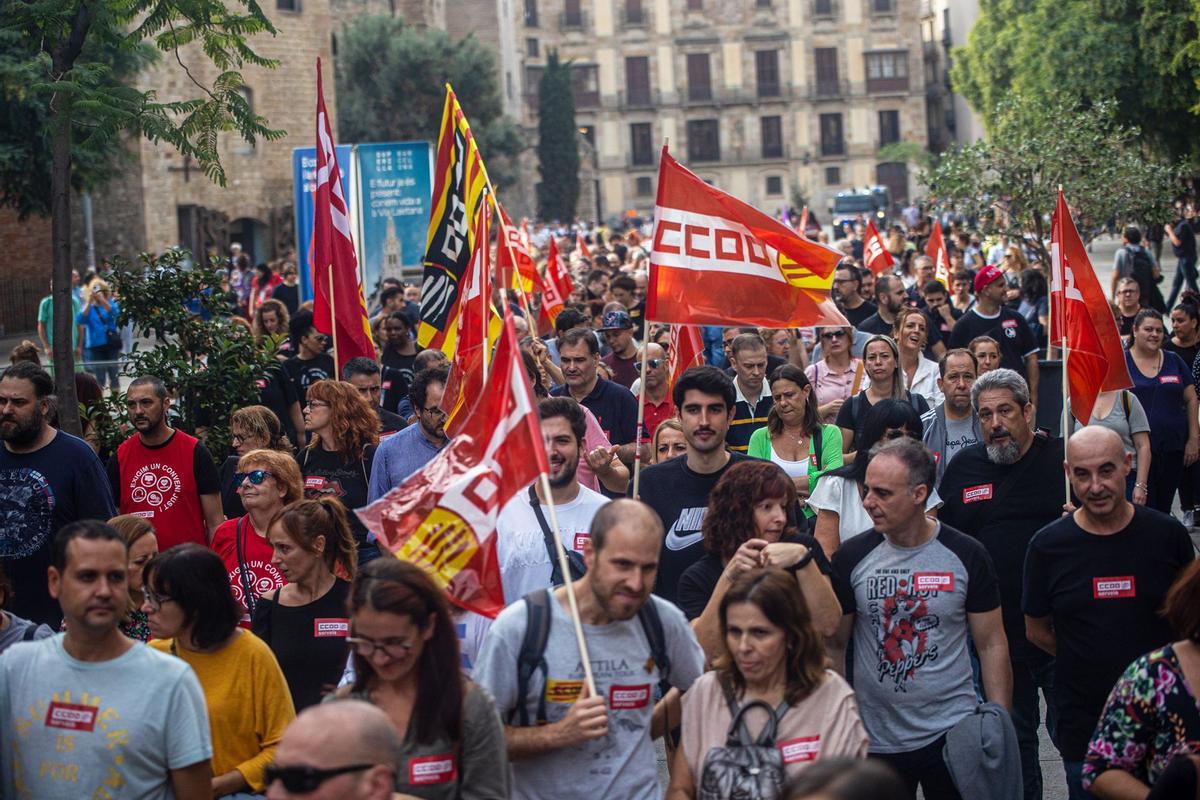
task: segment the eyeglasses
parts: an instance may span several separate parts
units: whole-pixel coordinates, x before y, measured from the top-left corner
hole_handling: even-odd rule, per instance
[[[147,586],[143,586],[143,592],[147,605],[154,611],[158,611],[165,604],[174,600],[170,597],[158,595]]]
[[[821,335],[821,339],[828,340],[845,337],[847,335],[845,331],[841,330],[835,330],[822,333]]]
[[[371,769],[374,764],[359,764],[327,769],[320,769],[309,766],[299,766],[281,767],[275,764],[269,764],[264,767],[264,783],[269,787],[278,779],[287,791],[294,794],[308,794],[314,792],[325,782],[340,775]]]
[[[646,363],[648,368],[654,370],[658,369],[665,363],[665,359],[660,359],[656,358],[654,359],[648,359]]]
[[[330,404],[326,402],[317,400],[309,400],[306,404],[305,408],[329,408]]]
[[[420,413],[431,413],[434,417],[445,416],[447,412],[437,406],[427,408],[419,409]]]
[[[274,477],[273,473],[267,470],[261,469],[257,469],[243,473],[235,473],[234,478],[234,485],[239,486],[248,479],[251,485],[258,486],[262,484],[267,477]]]
[[[233,433],[231,436],[231,443],[235,445],[245,442],[247,437],[237,433]]]
[[[360,637],[349,637],[345,640],[363,658],[370,659],[377,650],[381,650],[390,658],[396,659],[404,657],[413,649],[413,645],[405,641],[387,640],[380,642],[371,639]]]
[[[358,387],[358,392],[364,396],[381,393],[382,389],[381,385],[370,385],[372,386]]]
[[[1117,293],[1120,295],[1130,295],[1137,294],[1139,290],[1137,289],[1128,289],[1124,290],[1121,290]]]

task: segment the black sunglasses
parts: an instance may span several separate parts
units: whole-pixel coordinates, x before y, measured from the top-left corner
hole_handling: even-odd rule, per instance
[[[250,483],[256,486],[260,485],[264,482],[265,478],[274,475],[269,470],[257,469],[249,472],[241,473],[235,473],[234,478],[234,486],[240,486],[245,480],[249,479]]]
[[[663,359],[659,359],[647,359],[647,367],[650,369],[657,369],[666,361]]]
[[[374,764],[359,764],[329,769],[319,769],[309,766],[280,767],[274,764],[269,764],[264,767],[264,781],[268,788],[277,780],[281,781],[288,792],[296,794],[307,794],[313,792],[329,779],[348,773],[370,769]]]
[[[827,340],[831,340],[836,338],[840,338],[846,336],[846,332],[842,330],[835,330],[822,333],[820,338]]]

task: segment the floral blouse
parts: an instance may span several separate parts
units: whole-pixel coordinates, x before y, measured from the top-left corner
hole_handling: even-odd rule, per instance
[[[151,638],[151,634],[148,624],[148,615],[139,609],[129,611],[125,620],[118,624],[122,633],[128,637],[137,641],[146,642]]]
[[[1200,753],[1200,706],[1186,682],[1172,645],[1139,657],[1129,666],[1113,688],[1089,746],[1082,773],[1085,790],[1102,773],[1111,769],[1121,770],[1152,786],[1174,756],[1182,752]]]

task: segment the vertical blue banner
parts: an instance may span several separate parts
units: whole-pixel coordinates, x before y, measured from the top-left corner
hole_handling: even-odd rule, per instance
[[[311,241],[314,218],[314,203],[317,165],[315,147],[293,149],[293,174],[296,247],[302,302],[313,299],[313,287],[311,279]],[[353,158],[351,145],[335,145],[335,152],[341,172],[343,195],[352,205],[352,196],[349,190],[350,182],[349,173]],[[349,212],[352,220],[354,215],[354,209],[350,207]]]
[[[363,144],[355,146],[358,192],[358,215],[356,229],[362,261],[363,287],[370,306],[381,280],[388,277],[420,279],[423,267],[432,190],[433,149],[430,142],[412,142]]]

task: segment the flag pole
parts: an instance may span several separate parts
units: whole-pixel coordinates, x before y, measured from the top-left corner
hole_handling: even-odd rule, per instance
[[[640,381],[638,399],[638,407],[637,422],[635,430],[635,447],[632,498],[639,499],[640,471],[642,459],[642,445],[640,441],[640,436],[644,426],[645,399],[647,390],[646,383],[646,372],[647,368],[649,335],[653,323],[645,319],[640,368]]]
[[[327,267],[328,273],[328,278],[331,332],[333,355],[333,359],[335,363],[335,375],[340,375],[340,362],[338,358],[338,350],[334,280],[333,265],[331,261]]]
[[[554,540],[559,565],[563,578],[565,591],[572,620],[587,687],[591,696],[597,696],[595,684],[577,602],[574,591],[574,582],[571,577],[569,564],[564,546],[561,540],[555,507],[547,474],[543,471],[539,477],[539,482],[549,513],[549,522],[551,530],[550,538]]]
[[[1068,404],[1069,400],[1068,362],[1069,354],[1069,348],[1066,336],[1065,326],[1063,326],[1063,339],[1061,349],[1062,377],[1062,434],[1064,445],[1064,457],[1066,453],[1066,442],[1068,438],[1069,422]],[[1069,475],[1064,469],[1065,498],[1068,504],[1071,499],[1071,491]]]
[[[1069,396],[1069,379],[1068,370],[1069,350],[1068,331],[1063,318],[1058,322],[1062,331],[1061,354],[1062,415],[1061,424],[1061,433],[1064,444],[1064,458],[1066,454],[1066,443],[1069,436],[1069,414],[1068,410]],[[1060,232],[1060,246],[1059,261],[1060,271],[1058,277],[1061,283],[1060,292],[1065,293],[1065,265],[1063,261],[1065,254],[1062,249],[1062,237]],[[1069,504],[1071,499],[1071,491],[1069,475],[1064,469],[1065,503]],[[1064,230],[1066,221],[1059,219],[1060,231]],[[1063,190],[1062,184],[1058,184],[1058,190],[1060,197]],[[1054,303],[1050,302],[1048,310],[1051,315]],[[1050,338],[1048,336],[1048,348],[1047,357],[1049,357]],[[1062,300],[1065,309],[1065,295],[1062,295]],[[1053,322],[1048,313],[1048,322]]]

